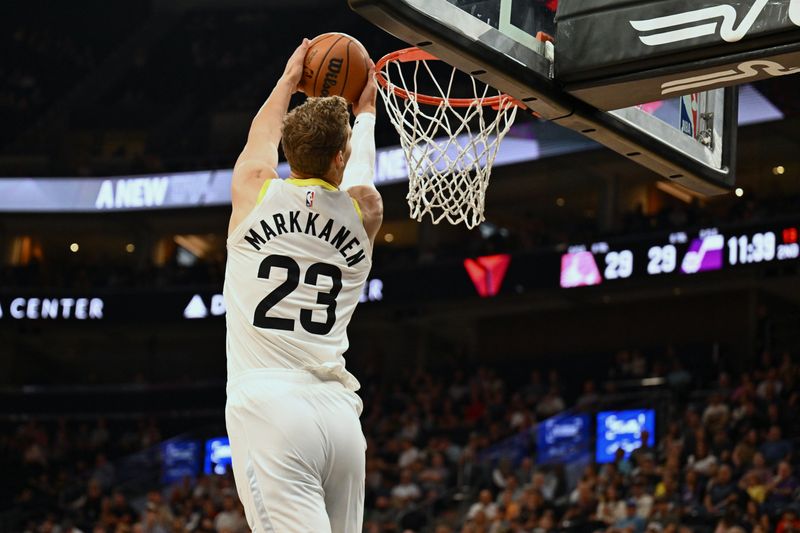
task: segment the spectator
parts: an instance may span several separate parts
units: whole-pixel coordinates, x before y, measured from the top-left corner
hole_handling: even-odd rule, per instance
[[[401,502],[418,500],[422,494],[420,488],[413,480],[411,469],[403,469],[401,472],[400,483],[393,488],[390,495],[396,500]]]
[[[103,450],[108,443],[110,437],[105,418],[100,417],[97,421],[96,425],[90,436],[90,443],[93,450]]]
[[[128,503],[124,493],[120,489],[115,489],[112,494],[112,498],[110,511],[113,515],[116,521],[127,524],[132,524],[136,515],[135,511]]]
[[[429,466],[422,471],[419,476],[419,480],[424,490],[428,493],[433,493],[437,496],[441,496],[449,485],[449,471],[446,466],[444,456],[440,453],[434,453],[431,457]]]
[[[391,506],[391,500],[385,496],[378,496],[372,508],[367,510],[367,515],[365,521],[366,528],[369,529],[369,524],[374,524],[376,528],[376,531],[382,531],[385,525],[388,525],[394,523],[396,519],[397,513]]]
[[[766,461],[763,454],[759,452],[756,452],[753,457],[752,467],[748,470],[747,474],[753,475],[758,485],[766,485],[771,481],[772,477],[771,470],[766,466]]]
[[[523,523],[530,524],[532,526],[545,509],[545,504],[544,499],[539,491],[538,491],[530,487],[523,491],[521,499],[520,518]]]
[[[629,501],[635,501],[637,508],[637,515],[645,520],[650,516],[653,506],[654,499],[652,495],[645,490],[644,481],[638,480],[633,483],[631,493],[631,497]]]
[[[679,491],[677,473],[679,470],[679,466],[672,467],[668,466],[663,469],[663,473],[661,478],[655,486],[653,493],[655,499],[663,498],[668,499],[673,499],[677,497]],[[674,457],[677,461],[677,456]]]
[[[479,513],[484,515],[489,521],[494,520],[498,513],[497,505],[494,503],[491,491],[484,489],[479,494],[479,499],[470,508],[467,514],[467,519],[473,520]]]
[[[102,487],[99,481],[93,478],[88,483],[86,493],[73,503],[73,507],[76,512],[78,526],[83,529],[88,529],[94,525],[100,517],[102,505],[102,497],[103,499]]]
[[[533,530],[533,533],[551,533],[555,531],[556,522],[555,519],[555,512],[552,510],[548,510],[544,512],[537,525]]]
[[[760,505],[765,501],[767,493],[767,488],[765,484],[761,483],[756,473],[752,471],[750,471],[744,474],[739,483],[739,489],[745,492],[750,501],[754,502],[758,505]]]
[[[704,496],[704,492],[700,483],[698,471],[690,469],[686,472],[684,481],[681,487],[681,493],[680,500],[685,513],[691,516],[697,516],[703,513],[704,509],[702,505]]]
[[[558,385],[551,385],[546,395],[541,399],[537,405],[536,411],[540,418],[548,418],[564,410],[565,408],[565,404],[563,398],[559,395]]]
[[[715,477],[710,481],[706,490],[705,501],[705,507],[707,512],[713,516],[720,516],[724,514],[728,507],[736,502],[738,498],[736,485],[732,481],[732,474],[730,466],[723,464],[719,468]]]
[[[654,524],[657,524],[661,529],[665,529],[669,527],[675,528],[681,524],[681,517],[675,505],[666,497],[660,497],[655,499],[654,508],[649,518],[648,529]]]
[[[677,390],[682,390],[687,388],[692,382],[692,374],[687,371],[679,359],[675,358],[672,362],[671,369],[666,378],[669,385]]]
[[[771,511],[775,512],[780,511],[782,507],[790,503],[794,498],[795,494],[800,486],[797,479],[792,474],[792,468],[788,461],[781,461],[778,465],[777,474],[767,486],[767,493],[766,504]]]
[[[787,509],[782,513],[781,518],[776,527],[775,533],[796,533],[800,532],[800,520],[797,513],[794,509]]]
[[[723,403],[723,398],[721,394],[716,393],[711,396],[709,404],[703,412],[702,417],[702,421],[708,432],[713,434],[725,428],[728,423],[730,415],[730,410],[727,404]]]
[[[95,458],[95,464],[91,476],[98,481],[104,490],[110,490],[114,483],[115,470],[112,464],[108,460],[104,453],[98,453]]]
[[[497,505],[497,513],[496,520],[500,519],[504,527],[508,527],[509,523],[518,519],[520,515],[521,509],[520,505],[514,498],[513,493],[510,489],[505,489],[499,494]]]
[[[775,398],[780,395],[783,389],[783,383],[777,378],[777,369],[773,367],[768,369],[765,377],[759,384],[756,390],[757,396],[763,400],[771,401]]]
[[[410,467],[415,462],[419,459],[420,455],[419,449],[409,440],[403,440],[401,445],[402,447],[402,451],[398,458],[398,467],[402,469]]]
[[[545,390],[542,380],[541,372],[538,370],[533,370],[530,375],[528,384],[523,388],[522,393],[525,400],[528,405],[535,405],[544,394]]]
[[[525,457],[521,462],[515,473],[518,480],[524,485],[526,485],[532,481],[534,470],[534,463],[532,457]]]
[[[506,488],[509,477],[512,476],[512,463],[507,457],[502,457],[492,472],[492,482],[497,489],[502,489]]]
[[[625,518],[627,514],[626,511],[626,503],[618,497],[618,493],[617,489],[614,485],[610,485],[606,490],[603,497],[598,504],[595,514],[597,520],[601,521],[608,525],[611,525]]]
[[[138,525],[141,527],[142,533],[168,533],[167,529],[159,520],[159,510],[157,505],[151,502],[148,502],[141,521]]]
[[[546,502],[553,502],[558,488],[558,479],[552,472],[548,471],[538,470],[533,474],[531,485],[534,490],[538,491]]]
[[[512,430],[519,431],[531,426],[534,420],[534,416],[527,408],[522,398],[521,394],[516,394],[512,397],[511,406],[511,413],[509,416],[509,425]]]
[[[744,436],[735,447],[734,452],[737,456],[743,467],[752,465],[754,455],[757,451],[758,435],[755,429],[749,429]]]
[[[599,400],[599,396],[596,391],[596,386],[593,379],[584,380],[582,393],[578,398],[576,402],[576,408],[585,408],[593,406]]]
[[[223,506],[222,511],[218,513],[214,519],[214,526],[217,531],[227,531],[231,533],[244,533],[248,531],[246,519],[242,510],[232,494],[228,493],[223,496]]]
[[[468,423],[473,424],[482,418],[486,412],[486,406],[481,397],[479,386],[476,384],[472,384],[470,391],[470,403],[466,406],[464,416]]]
[[[633,470],[633,466],[630,460],[626,457],[626,453],[624,449],[620,447],[615,452],[614,459],[614,463],[618,472],[622,475],[626,477],[632,474]]]
[[[650,445],[650,433],[646,430],[642,430],[640,436],[640,443],[639,447],[632,451],[630,457],[631,460],[636,467],[641,467],[643,460],[648,459],[655,462],[656,454],[656,450]]]
[[[169,505],[164,502],[161,493],[155,489],[147,493],[146,513],[151,512],[155,513],[155,519],[160,526],[165,529],[171,525],[174,517]],[[144,524],[149,522],[143,520]]]
[[[697,442],[695,453],[689,456],[688,461],[689,466],[704,477],[707,478],[711,477],[716,469],[718,462],[717,457],[709,453],[708,447],[703,439]]]
[[[742,402],[748,399],[752,399],[756,395],[756,390],[749,372],[744,372],[740,377],[740,384],[735,388],[730,397],[731,400],[735,402]]]
[[[778,425],[774,425],[769,428],[765,443],[761,446],[760,451],[763,455],[767,465],[775,465],[780,461],[787,458],[792,450],[791,444],[787,441],[782,439],[781,429]]]
[[[626,514],[624,518],[615,522],[613,527],[616,529],[623,530],[630,529],[634,533],[644,533],[646,524],[645,519],[640,516],[637,511],[637,503],[635,499],[631,499],[627,501],[626,510]]]
[[[685,443],[685,439],[682,433],[680,424],[676,421],[671,421],[669,424],[668,429],[661,441],[658,452],[661,456],[668,457],[677,449],[679,454],[684,447]]]

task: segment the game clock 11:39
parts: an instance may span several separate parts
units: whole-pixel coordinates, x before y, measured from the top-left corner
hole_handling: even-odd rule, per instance
[[[728,261],[731,265],[767,262],[778,260],[796,259],[800,254],[800,246],[797,241],[798,233],[797,228],[784,228],[779,239],[774,231],[767,231],[750,234],[733,235],[727,239]]]

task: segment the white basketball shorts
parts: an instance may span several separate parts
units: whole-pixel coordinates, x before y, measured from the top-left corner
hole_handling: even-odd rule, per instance
[[[228,382],[227,390],[226,423],[231,446],[233,471],[239,497],[243,504],[250,529],[255,533],[361,533],[363,521],[366,443],[358,420],[363,406],[360,398],[337,381],[323,381],[306,371],[283,369],[253,370]]]

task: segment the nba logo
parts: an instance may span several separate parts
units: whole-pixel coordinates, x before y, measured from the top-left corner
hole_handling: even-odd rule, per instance
[[[696,139],[699,132],[698,131],[698,94],[693,94],[681,96],[680,103],[681,129],[683,133]]]
[[[315,192],[312,190],[310,190],[306,192],[306,207],[310,208],[313,207],[314,200],[315,196]]]

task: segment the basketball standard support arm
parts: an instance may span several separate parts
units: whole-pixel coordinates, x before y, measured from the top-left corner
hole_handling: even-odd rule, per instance
[[[363,112],[357,116],[352,129],[351,144],[351,155],[344,172],[343,178],[340,188],[346,190],[354,186],[374,186],[376,155],[375,138],[374,131],[376,119],[375,113]]]

